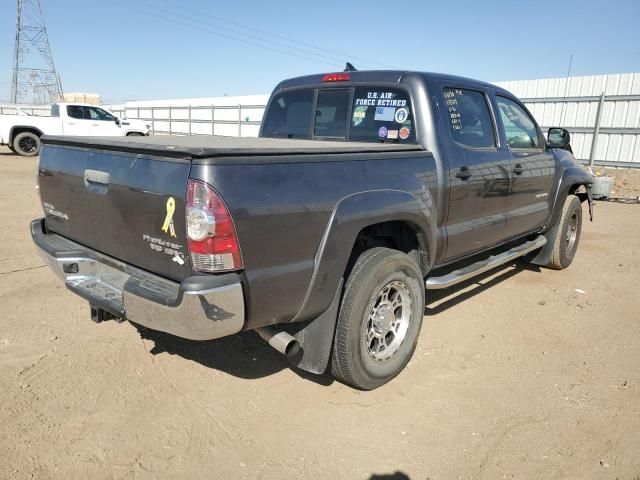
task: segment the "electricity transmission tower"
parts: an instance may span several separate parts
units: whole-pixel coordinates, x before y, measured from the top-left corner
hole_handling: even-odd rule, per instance
[[[17,11],[13,73],[11,97],[12,103],[21,103],[44,104],[54,102],[62,98],[62,87],[60,79],[55,69],[40,0],[17,0]]]

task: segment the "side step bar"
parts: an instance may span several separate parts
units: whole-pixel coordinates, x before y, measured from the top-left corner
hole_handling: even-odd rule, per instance
[[[541,235],[534,239],[512,248],[506,251],[495,255],[444,275],[436,277],[429,277],[425,283],[427,289],[444,289],[462,282],[487,271],[516,259],[544,246],[548,242],[545,236]]]

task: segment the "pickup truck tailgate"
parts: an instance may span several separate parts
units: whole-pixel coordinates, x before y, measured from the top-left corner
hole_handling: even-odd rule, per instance
[[[146,155],[45,144],[41,155],[39,169],[39,188],[45,214],[46,227],[50,230],[100,252],[143,269],[177,280],[187,277],[191,271],[186,239],[184,202],[190,167],[189,160],[157,157]]]

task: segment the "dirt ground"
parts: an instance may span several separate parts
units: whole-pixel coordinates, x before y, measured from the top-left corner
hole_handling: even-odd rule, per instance
[[[597,174],[612,176],[615,178],[614,187],[610,197],[636,198],[640,197],[640,168],[636,169],[626,169],[600,168],[596,167],[592,171]]]
[[[287,367],[286,361],[251,332],[211,342],[192,342],[114,322],[91,323],[87,303],[65,289],[34,252],[28,229],[29,220],[42,215],[34,187],[36,160],[16,157],[0,151],[0,222],[2,234],[0,264],[0,478],[76,478],[347,479],[534,478],[557,479],[639,479],[640,470],[640,205],[597,203],[594,223],[585,223],[577,259],[568,270],[557,272],[515,264],[450,291],[429,295],[427,312],[416,354],[404,373],[387,385],[373,392],[356,391],[325,376],[303,375]]]

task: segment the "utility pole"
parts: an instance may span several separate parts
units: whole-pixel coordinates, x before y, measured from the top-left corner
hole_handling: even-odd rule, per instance
[[[17,0],[17,8],[13,72],[11,96],[12,103],[30,103],[34,104],[43,103],[52,103],[61,99],[63,92],[60,79],[55,69],[40,0]]]

